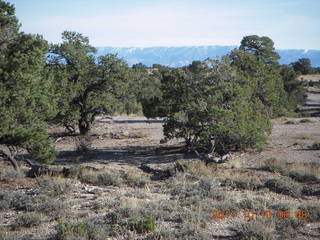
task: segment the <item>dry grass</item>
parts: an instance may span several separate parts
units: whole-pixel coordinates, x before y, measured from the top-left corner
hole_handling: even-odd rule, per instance
[[[216,164],[212,164],[206,165],[204,161],[199,161],[195,162],[187,163],[186,166],[187,170],[189,173],[199,177],[210,176],[214,176],[219,172],[218,167]]]

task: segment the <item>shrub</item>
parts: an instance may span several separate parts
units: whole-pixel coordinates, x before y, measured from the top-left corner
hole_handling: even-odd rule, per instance
[[[66,223],[62,221],[59,221],[58,225],[56,227],[57,232],[55,237],[57,237],[54,239],[60,240],[81,239],[93,239],[96,234],[96,230],[93,226],[88,224],[88,223],[83,222],[77,223]]]
[[[282,239],[289,239],[297,237],[298,230],[304,226],[305,224],[305,220],[301,220],[293,218],[288,218],[290,219],[280,219],[276,221],[276,229],[280,235]]]
[[[302,119],[301,118],[300,123],[312,123],[313,121],[309,119]]]
[[[12,198],[12,194],[7,192],[0,192],[0,211],[3,210],[9,209],[11,204]]]
[[[296,181],[301,182],[314,182],[318,181],[318,179],[314,174],[301,170],[293,170],[288,173],[288,175],[289,177]]]
[[[275,203],[270,205],[270,208],[276,210],[276,211],[280,210],[281,211],[285,211],[290,209],[290,204],[283,202],[278,202],[280,203]]]
[[[269,203],[268,200],[261,198],[256,198],[252,199],[247,197],[238,203],[237,206],[241,209],[254,210],[258,212],[258,211],[262,211],[266,209],[266,207]]]
[[[320,142],[315,142],[310,146],[308,146],[308,149],[313,150],[320,150]]]
[[[252,191],[259,190],[263,185],[259,179],[255,178],[245,178],[241,179],[241,178],[239,179],[225,179],[222,183],[223,186],[229,186],[236,189],[241,189],[250,190]]]
[[[196,201],[205,198],[210,198],[218,200],[223,200],[225,197],[225,193],[222,191],[218,191],[215,187],[216,183],[210,178],[201,178],[198,183],[192,184],[181,184],[173,185],[171,191],[171,195],[176,196],[178,196],[180,199],[185,200],[189,198],[194,198]]]
[[[21,168],[20,171],[18,171],[12,168],[8,169],[1,169],[0,172],[0,180],[1,180],[8,177],[13,178],[24,178],[25,176],[25,174],[23,170]]]
[[[55,197],[69,193],[72,189],[72,183],[67,179],[62,178],[58,177],[42,176],[41,176],[37,178],[37,182],[40,188],[40,191],[50,196]]]
[[[199,161],[195,162],[190,162],[186,163],[186,164],[182,162],[182,165],[186,165],[186,170],[193,175],[198,176],[196,177],[214,176],[217,172],[217,168],[214,164],[210,164],[208,165],[203,161]]]
[[[300,210],[306,210],[308,214],[308,216],[307,221],[312,222],[316,222],[320,221],[320,203],[308,203],[300,206],[299,207]]]
[[[68,210],[66,204],[63,202],[59,200],[55,200],[49,199],[45,201],[44,201],[38,206],[37,210],[46,214],[56,220],[67,215],[68,214]]]
[[[135,231],[140,234],[143,233],[151,232],[155,230],[156,226],[155,219],[153,218],[131,218],[133,219],[129,219],[129,226],[131,230]]]
[[[86,169],[82,169],[79,174],[78,177],[78,178],[82,183],[93,184],[93,185],[98,184],[98,177],[99,173],[96,171]]]
[[[21,228],[22,227],[31,227],[40,225],[41,221],[41,216],[35,213],[26,213],[28,214],[24,214],[17,217],[11,225],[12,230],[16,230]]]
[[[300,197],[302,189],[300,185],[296,183],[289,179],[286,179],[282,178],[284,179],[269,179],[265,184],[266,187],[270,189],[269,190],[274,192],[286,195],[289,195],[293,197]]]
[[[97,176],[97,183],[100,185],[111,186],[109,185],[116,186],[120,186],[122,182],[122,180],[119,173],[117,172],[104,172],[106,173],[102,173]]]
[[[314,188],[311,186],[303,186],[302,192],[304,195],[311,196],[320,196],[320,187],[316,188]]]
[[[281,173],[284,172],[284,164],[279,160],[275,158],[270,158],[266,160],[265,159],[262,169],[268,171],[273,172],[277,172]]]
[[[239,223],[232,227],[231,226],[231,230],[235,232],[238,239],[245,240],[273,240],[272,229],[270,222],[259,220],[261,219],[255,219],[257,220],[241,223]]]
[[[132,138],[144,138],[149,136],[150,135],[146,132],[142,130],[139,130],[139,131],[132,133],[129,134],[129,137]]]
[[[125,176],[123,176],[127,185],[133,187],[139,187],[141,188],[146,186],[149,182],[149,178],[147,176],[136,173],[132,171],[133,172],[128,172],[123,175]]]
[[[10,207],[16,209],[14,210],[23,211],[32,211],[36,210],[38,201],[35,198],[35,197],[30,196],[23,193],[17,193],[13,195]]]

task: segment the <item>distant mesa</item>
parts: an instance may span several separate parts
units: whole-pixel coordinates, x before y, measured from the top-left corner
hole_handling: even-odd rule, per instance
[[[175,47],[148,47],[144,48],[140,47],[97,47],[97,55],[104,55],[108,53],[118,54],[118,56],[126,60],[129,65],[140,63],[150,66],[154,64],[159,64],[171,67],[179,67],[191,64],[195,60],[204,60],[208,58],[216,58],[227,54],[238,46],[215,46],[197,46]],[[275,50],[281,55],[280,64],[288,64],[296,61],[301,58],[310,58],[313,67],[317,67],[320,66],[320,50],[289,49],[287,50]]]

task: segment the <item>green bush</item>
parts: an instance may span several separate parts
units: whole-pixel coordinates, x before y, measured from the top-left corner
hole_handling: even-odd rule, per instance
[[[201,71],[195,70],[192,65],[181,69],[172,69],[162,73],[161,80],[162,100],[154,105],[161,105],[161,109],[158,116],[167,118],[164,129],[165,140],[176,138],[184,138],[188,146],[203,149],[207,149],[211,139],[215,138],[215,151],[221,154],[227,152],[231,149],[241,149],[250,146],[258,146],[263,144],[266,140],[266,135],[270,132],[271,126],[270,120],[261,101],[255,98],[255,94],[250,79],[246,78],[244,74],[238,72],[236,68],[232,66],[226,57],[221,62],[210,60],[202,63]],[[160,106],[154,106],[155,109]]]
[[[97,232],[97,230],[92,226],[87,223],[83,222],[77,223],[66,223],[62,221],[59,221],[58,225],[56,227],[57,232],[55,238],[55,239],[60,240],[82,239],[95,239],[95,236]]]
[[[131,230],[135,231],[140,234],[143,233],[151,232],[155,230],[156,226],[155,219],[153,218],[133,218],[128,220],[130,221],[128,222]]]

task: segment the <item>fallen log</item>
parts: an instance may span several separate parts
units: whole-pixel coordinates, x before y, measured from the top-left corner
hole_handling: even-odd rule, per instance
[[[184,172],[186,168],[187,167],[183,164],[176,162],[173,166],[166,169],[159,169],[153,168],[149,166],[146,164],[142,164],[138,167],[144,172],[153,174],[153,176],[151,176],[151,180],[164,180],[173,176],[179,172]]]
[[[194,150],[199,159],[205,161],[206,165],[208,165],[210,163],[218,163],[216,164],[224,163],[230,160],[231,156],[230,154],[226,154],[220,157],[216,157],[212,154],[208,153],[210,154],[200,154],[196,151],[198,150]]]

